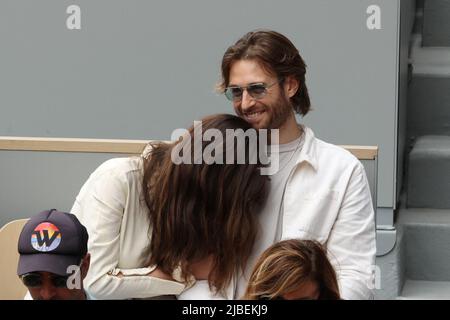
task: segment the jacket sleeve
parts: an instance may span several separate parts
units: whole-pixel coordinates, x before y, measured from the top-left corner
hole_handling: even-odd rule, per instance
[[[335,267],[337,273],[341,296],[344,299],[373,299],[372,286],[374,282],[375,254],[376,256],[375,222],[373,206],[368,181],[362,164],[358,161],[350,177],[338,215],[327,242],[327,247],[331,261]]]
[[[83,281],[86,291],[95,299],[113,299],[146,298],[161,295],[181,293],[185,287],[183,283],[147,276],[154,268],[120,269],[118,265],[120,252],[121,224],[123,218],[125,204],[129,195],[126,181],[118,175],[107,172],[99,175],[84,185],[73,206],[72,211],[86,227],[89,234],[88,250],[91,256],[91,262],[87,276]]]

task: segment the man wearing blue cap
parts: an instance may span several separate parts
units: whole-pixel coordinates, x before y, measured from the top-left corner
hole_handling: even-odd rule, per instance
[[[19,253],[18,274],[24,284],[28,289],[33,300],[84,300],[88,298],[83,288],[83,280],[88,272],[90,261],[90,256],[87,250],[88,234],[86,229],[73,214],[60,212],[55,209],[51,209],[40,213],[30,218],[23,228],[19,238],[18,249]]]

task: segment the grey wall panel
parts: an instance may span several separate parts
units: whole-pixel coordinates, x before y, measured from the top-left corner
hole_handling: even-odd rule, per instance
[[[336,28],[330,28],[331,22],[317,21],[317,11],[311,14],[311,22],[315,17],[317,25],[327,24],[328,28],[314,28],[315,41],[312,48],[304,47],[309,59],[309,77],[314,111],[304,120],[315,129],[316,135],[331,142],[379,146],[378,179],[378,207],[393,207],[395,188],[394,177],[396,173],[395,163],[397,122],[396,113],[397,108],[398,40],[398,1],[350,1],[345,8],[340,7],[343,2],[337,1],[332,4],[336,17]],[[365,26],[365,16],[360,14],[371,3],[379,4],[382,11],[382,30],[368,30]],[[330,2],[319,2],[324,9],[329,6]],[[338,20],[337,16],[346,16],[345,20]],[[305,43],[299,39],[298,44]]]
[[[229,3],[206,0],[174,1],[101,0],[95,1],[77,0],[82,12],[82,30],[66,30],[66,9],[73,1],[2,0],[0,4],[0,110],[0,135],[148,139],[168,139],[175,128],[188,126],[203,115],[220,112],[232,112],[231,104],[214,92],[214,86],[219,77],[219,66],[224,50],[246,32],[256,28],[271,28],[286,34],[296,44],[308,65],[307,83],[310,90],[314,111],[303,120],[313,128],[319,138],[338,144],[380,145],[378,169],[378,206],[389,207],[393,205],[396,150],[395,142],[397,97],[398,0],[281,0],[253,0]],[[366,26],[366,8],[374,3],[381,7],[382,30],[368,30]],[[10,209],[17,200],[0,178],[1,191],[7,192],[0,206]],[[24,181],[32,177],[20,176]]]
[[[0,175],[1,179],[0,200],[0,226],[11,220],[29,217],[41,211],[54,208],[64,211],[70,210],[81,187],[95,168],[105,160],[119,156],[112,154],[75,153],[53,152],[5,151],[4,151],[0,151]]]

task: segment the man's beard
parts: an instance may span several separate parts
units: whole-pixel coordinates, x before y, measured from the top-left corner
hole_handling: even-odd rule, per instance
[[[261,103],[257,101],[254,107],[248,110],[247,113],[250,113],[254,110],[262,110],[265,112],[265,116],[268,117],[268,122],[267,120],[261,125],[259,129],[278,129],[285,124],[288,119],[291,115],[292,111],[292,107],[290,102],[283,91],[281,91],[279,96],[276,101],[271,104],[267,104]],[[245,119],[245,118],[241,108],[237,108],[237,115]]]
[[[290,101],[282,90],[277,100],[271,105],[267,106],[270,111],[270,120],[267,125],[267,129],[279,129],[283,125],[284,125],[290,116],[292,112],[292,107]]]

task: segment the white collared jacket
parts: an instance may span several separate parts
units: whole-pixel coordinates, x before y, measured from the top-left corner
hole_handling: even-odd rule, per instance
[[[305,142],[294,167],[288,179],[284,196],[284,208],[282,220],[282,240],[291,238],[312,239],[317,240],[326,246],[330,260],[336,269],[342,299],[373,299],[372,285],[374,281],[376,246],[376,239],[375,220],[372,200],[368,182],[364,168],[360,161],[348,151],[338,146],[327,143],[315,138],[313,131],[305,126]]]

